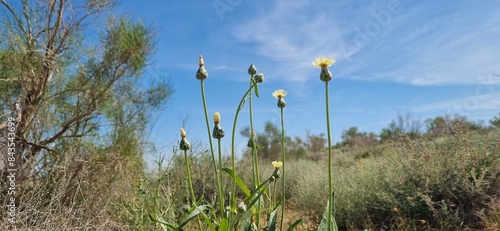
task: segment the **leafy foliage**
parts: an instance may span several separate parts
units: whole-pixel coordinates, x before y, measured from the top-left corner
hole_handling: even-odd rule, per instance
[[[173,91],[168,82],[160,81],[147,82],[142,79],[155,45],[153,29],[126,17],[110,15],[108,9],[114,5],[106,0],[73,2],[57,0],[53,1],[22,1],[15,3],[0,0],[2,23],[0,50],[0,108],[2,116],[14,117],[16,121],[16,166],[19,171],[15,182],[23,187],[16,195],[16,201],[34,208],[22,210],[20,225],[26,225],[27,229],[37,224],[37,228],[55,229],[54,227],[40,226],[48,216],[59,217],[59,214],[43,214],[37,211],[57,211],[63,213],[65,207],[95,209],[95,213],[106,213],[112,200],[135,197],[134,186],[138,184],[145,167],[143,154],[150,151],[145,133],[154,113],[164,104]],[[61,223],[71,224],[79,219],[96,224],[103,224],[107,221],[89,215],[59,218]],[[50,194],[61,200],[48,203],[47,198]],[[4,138],[6,124],[0,122],[0,132]],[[5,183],[7,171],[1,169],[1,181]],[[6,193],[1,193],[1,200],[6,202]],[[100,31],[98,39],[92,31]],[[5,140],[0,140],[2,151]],[[7,184],[2,183],[2,192]]]

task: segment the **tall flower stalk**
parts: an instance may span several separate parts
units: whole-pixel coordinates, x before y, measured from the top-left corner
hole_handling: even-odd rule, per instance
[[[184,129],[182,127],[180,130],[181,138],[181,140],[179,144],[179,149],[183,151],[184,151],[184,155],[186,168],[188,181],[188,187],[190,192],[192,204],[195,207],[197,207],[196,197],[195,196],[192,182],[190,165],[188,156],[187,152],[191,147],[190,143],[189,142],[186,137],[186,133]],[[199,230],[202,230],[202,227],[201,222],[198,217],[198,226]]]
[[[202,99],[207,130],[209,141],[211,157],[212,157],[212,162],[215,175],[215,181],[218,185],[222,184],[221,179],[221,169],[217,167],[213,144],[211,137],[211,131],[209,122],[207,106],[205,92],[204,84],[204,80],[208,77],[208,73],[205,68],[203,58],[200,54],[199,59],[199,67],[196,73],[196,77],[200,82]],[[219,197],[219,207],[222,218],[225,216],[224,203],[224,195],[223,188],[218,186],[217,188]]]
[[[278,99],[277,105],[280,109],[281,119],[281,130],[282,128],[281,137],[282,141],[281,141],[282,163],[282,173],[283,171],[282,178],[282,200],[284,204],[286,200],[286,188],[285,175],[286,177],[285,170],[286,148],[285,142],[286,140],[285,134],[284,117],[284,108],[286,105],[284,98],[287,94],[286,90],[280,89],[275,91],[274,91],[272,95],[276,98]],[[280,230],[283,230],[284,221],[285,209],[285,205],[282,206],[281,215],[281,223]]]
[[[221,143],[221,139],[224,137],[225,133],[220,124],[220,114],[221,113],[217,112],[213,115],[214,126],[212,134],[213,138],[217,139],[218,143],[218,167],[217,171],[219,172],[218,177],[217,184],[218,190],[219,192],[223,192],[223,186],[222,173],[221,175],[222,169],[222,156]],[[224,209],[224,197],[222,193],[219,193],[220,207],[221,213],[223,213]]]
[[[329,101],[329,91],[328,82],[332,79],[332,75],[328,67],[332,65],[336,61],[332,58],[321,57],[323,58],[317,58],[312,64],[320,69],[321,67],[320,78],[321,81],[325,82],[325,91],[326,113],[327,130],[328,144],[328,189],[329,193],[328,198],[329,198],[328,207],[327,230],[338,230],[334,218],[335,214],[334,213],[335,209],[334,204],[334,195],[332,179],[332,146],[330,126]]]
[[[245,93],[241,99],[236,111],[232,129],[231,142],[231,157],[232,171],[236,174],[235,151],[235,145],[236,127],[239,113],[242,109],[243,105],[246,100],[248,95],[251,91],[258,83],[262,83],[264,79],[264,74],[259,73],[252,76],[252,82],[249,88]],[[236,187],[237,183],[236,181],[236,177],[233,177],[233,182],[231,194],[229,222],[230,225],[234,223],[233,217],[236,212]]]
[[[252,162],[253,176],[253,180],[255,185],[259,185],[260,184],[260,180],[258,168],[258,159],[256,146],[256,142],[252,142]],[[252,94],[250,91],[249,96],[249,115],[250,123],[251,139],[255,139],[254,135],[255,137],[253,122],[253,112],[252,108],[253,104],[252,98]],[[253,81],[253,77],[257,72],[255,65],[251,64],[251,65],[248,70],[248,74],[250,75],[250,86],[252,85]]]
[[[248,145],[251,149],[252,153],[251,152],[252,170],[252,181],[254,185],[254,189],[260,184],[260,180],[258,162],[258,154],[254,129],[253,122],[253,100],[252,94],[250,91],[249,96],[249,109],[250,131],[250,136],[249,140]],[[261,213],[262,202],[259,197],[256,209],[256,223],[257,227],[259,226]],[[254,75],[258,72],[254,64],[251,64],[248,69],[248,73],[250,76],[250,86],[252,86]]]

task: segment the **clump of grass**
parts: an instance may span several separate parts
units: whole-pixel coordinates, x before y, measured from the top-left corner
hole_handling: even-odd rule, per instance
[[[112,203],[119,198],[134,194],[132,185],[138,182],[139,178],[137,174],[143,166],[133,155],[128,158],[119,155],[124,153],[120,150],[109,149],[107,155],[98,157],[98,154],[101,150],[82,142],[79,146],[65,148],[65,155],[56,165],[45,168],[44,174],[17,188],[20,196],[16,198],[19,202],[16,211],[16,229],[21,230],[83,230],[87,229],[96,230],[109,230],[125,228],[127,224],[118,220]],[[6,230],[10,223],[3,219],[0,223],[0,230]],[[86,150],[85,154],[94,157],[86,159],[80,150]]]
[[[289,168],[294,170],[289,175],[288,179],[290,179],[288,183],[291,187],[290,192],[290,199],[292,199],[298,207],[304,210],[313,211],[318,217],[324,211],[325,205],[328,199],[324,196],[328,194],[328,188],[324,185],[328,180],[328,176],[324,170],[328,166],[323,162],[315,162],[307,160],[300,160],[289,163]]]
[[[481,219],[484,224],[484,230],[492,231],[496,230],[500,230],[500,200],[497,196],[497,198],[492,197],[490,202],[487,204],[488,208],[478,212],[477,214]]]

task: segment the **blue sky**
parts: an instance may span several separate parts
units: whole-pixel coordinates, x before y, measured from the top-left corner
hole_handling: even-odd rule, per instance
[[[202,105],[199,80],[195,79],[199,54],[203,55],[209,76],[205,82],[209,115],[220,111],[226,136],[223,140],[224,150],[229,153],[232,124],[237,105],[249,84],[248,67],[253,63],[265,76],[265,82],[259,86],[260,98],[254,98],[254,113],[255,129],[262,131],[264,122],[269,121],[279,124],[280,112],[271,93],[278,88],[287,90],[285,113],[286,135],[305,137],[306,131],[316,134],[326,133],[325,118],[324,83],[319,80],[319,70],[310,64],[318,56],[334,57],[336,62],[330,69],[335,77],[329,84],[333,142],[339,141],[342,130],[355,125],[362,131],[377,133],[400,113],[411,112],[422,120],[440,115],[459,113],[474,121],[482,120],[486,122],[500,111],[500,78],[495,75],[500,73],[500,1],[414,1],[409,0],[351,1],[305,0],[301,1],[225,0],[195,1],[122,1],[116,11],[129,14],[154,27],[157,33],[157,51],[147,72],[148,76],[161,76],[168,79],[176,91],[151,130],[151,139],[155,141],[163,154],[168,154],[177,141],[182,120],[188,118],[185,125],[190,141],[208,143]],[[237,131],[237,153],[245,147],[246,141],[239,134],[239,130],[248,124],[248,106],[239,116]]]

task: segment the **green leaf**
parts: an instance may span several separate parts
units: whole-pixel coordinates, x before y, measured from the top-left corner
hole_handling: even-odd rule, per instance
[[[305,217],[302,218],[296,221],[286,230],[291,231],[293,230],[305,220]]]
[[[219,226],[218,231],[222,231],[229,230],[229,226],[228,219],[226,218],[222,218],[222,220],[220,222]]]
[[[332,215],[329,219],[331,220],[331,230],[328,230],[328,215],[329,215],[328,211],[329,207],[329,203],[327,203],[326,208],[324,213],[320,224],[318,228],[318,231],[338,231],[338,229],[335,218],[335,211],[334,202],[335,200],[334,193],[332,193],[332,200],[333,204],[332,209]]]
[[[162,228],[165,230],[178,230],[175,226],[169,223],[164,220],[157,214],[156,213],[154,217],[152,214],[149,214],[149,218],[153,221],[161,224]]]
[[[247,210],[243,217],[242,221],[241,222],[240,231],[247,231],[251,230],[251,211],[249,210]]]
[[[211,206],[207,205],[207,207],[200,208],[200,206],[199,206],[195,209],[199,210],[200,214],[203,218],[205,221],[205,222],[209,227],[211,231],[216,231],[216,229],[213,224],[211,219],[208,217],[204,211],[207,208],[211,210],[214,209]],[[221,222],[222,224],[222,221]]]
[[[193,219],[205,210],[210,209],[211,209],[211,206],[209,205],[199,205],[201,206],[194,207],[190,213],[186,216],[183,221],[177,228],[180,229],[186,225]]]
[[[262,192],[263,193],[264,191],[262,190],[258,190],[260,191],[254,191],[256,192],[252,193],[251,197],[248,198],[252,198],[252,200],[248,205],[247,207],[249,208],[255,206],[253,205],[261,199]]]
[[[164,231],[170,231],[172,230],[165,225],[161,223],[160,224],[160,225]]]
[[[256,96],[259,97],[258,84],[255,84],[254,87],[254,91]]]
[[[282,203],[279,203],[275,208],[268,216],[267,224],[269,224],[262,230],[267,231],[275,231],[276,229],[276,225],[277,221],[278,211],[280,210]]]
[[[237,184],[240,188],[245,194],[247,197],[250,196],[250,191],[238,175],[231,169],[227,168],[223,168],[223,172],[224,171],[230,175],[236,182]]]

